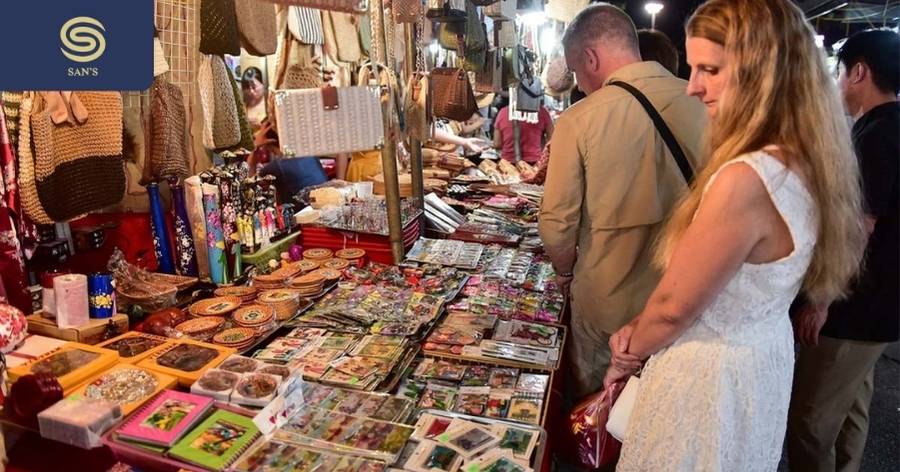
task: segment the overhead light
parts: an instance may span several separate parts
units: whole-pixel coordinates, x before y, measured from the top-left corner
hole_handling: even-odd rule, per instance
[[[548,53],[554,50],[558,44],[559,40],[557,36],[556,31],[551,27],[546,27],[542,29],[539,42],[541,49],[544,53]]]
[[[430,51],[432,55],[436,55],[439,51],[440,50],[440,46],[437,41],[433,41],[429,46],[429,51]]]
[[[825,39],[824,35],[815,35],[815,43],[819,48],[823,48],[824,46],[824,39]]]
[[[646,12],[651,15],[655,15],[661,12],[664,7],[663,3],[657,2],[650,1],[652,2],[648,2],[643,6]]]
[[[531,11],[526,13],[518,15],[518,20],[525,26],[539,26],[545,23],[548,19],[546,15],[543,11]]]

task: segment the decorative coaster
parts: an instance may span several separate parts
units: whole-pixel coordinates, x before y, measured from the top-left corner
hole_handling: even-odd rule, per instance
[[[239,308],[242,303],[242,298],[235,296],[227,296],[223,297],[218,297],[199,301],[193,304],[189,308],[189,313],[193,316],[197,317],[210,316],[224,316]]]

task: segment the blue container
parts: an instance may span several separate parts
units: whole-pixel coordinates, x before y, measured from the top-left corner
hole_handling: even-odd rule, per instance
[[[111,318],[116,313],[115,284],[112,274],[107,272],[90,273],[87,277],[89,308],[89,314],[91,318]]]

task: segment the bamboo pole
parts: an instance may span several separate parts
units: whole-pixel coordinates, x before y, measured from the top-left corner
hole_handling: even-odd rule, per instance
[[[422,143],[411,136],[409,139],[410,167],[413,197],[417,199],[416,206],[423,212],[419,218],[420,222],[420,235],[424,234],[424,197]],[[405,23],[406,42],[405,70],[407,79],[413,75],[416,70],[417,42],[416,38],[415,23]]]
[[[404,259],[403,231],[401,218],[397,160],[397,144],[392,124],[391,102],[383,105],[383,116],[385,143],[381,151],[382,161],[382,172],[384,179],[390,245],[394,263],[399,264]],[[377,27],[373,29],[373,34],[378,36],[374,44],[383,46],[375,50],[379,62],[387,67],[392,67],[386,63],[387,57],[385,45],[390,38],[386,37],[385,21],[393,21],[389,18],[385,18],[385,9],[382,2],[377,0],[372,3],[371,14]]]

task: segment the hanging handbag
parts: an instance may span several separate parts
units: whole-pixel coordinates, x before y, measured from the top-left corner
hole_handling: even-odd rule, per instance
[[[468,71],[481,72],[484,68],[486,57],[486,52],[488,48],[486,29],[479,15],[478,8],[470,1],[466,1],[466,12],[467,18],[466,23],[465,48],[462,55],[461,67]]]
[[[394,0],[392,3],[392,14],[396,23],[416,23],[421,15],[423,14],[423,4],[422,0]]]
[[[200,7],[200,40],[199,49],[202,54],[235,55],[240,55],[241,44],[234,0],[202,0]]]
[[[287,14],[287,23],[288,29],[293,37],[299,42],[303,44],[324,44],[324,37],[322,19],[322,12],[316,9],[299,6],[289,6]]]
[[[543,102],[543,87],[539,78],[534,76],[528,76],[520,80],[516,93],[517,104],[515,109],[518,111],[533,113],[539,112]]]
[[[459,121],[467,121],[477,110],[477,106],[467,74],[464,70],[456,68],[436,68],[431,73],[431,86],[433,94],[433,113],[435,117],[444,118]]]
[[[279,139],[285,156],[294,157],[329,155],[346,152],[362,151],[380,148],[384,143],[384,127],[379,87],[324,87],[319,89],[295,90],[279,90],[275,92],[275,108]]]
[[[570,23],[578,13],[588,6],[591,0],[548,0],[546,7],[546,14],[548,18],[559,21],[563,23]]]
[[[466,22],[445,22],[438,24],[438,43],[442,48],[456,51],[461,54],[465,49],[465,44]]]
[[[515,46],[517,47],[503,49],[502,66],[502,73],[501,84],[503,88],[507,88],[515,86],[519,81],[521,79],[523,70],[521,62],[522,55],[520,53],[521,46]]]
[[[485,68],[481,72],[476,74],[475,91],[479,93],[496,93],[501,90],[502,68],[502,60],[499,49],[494,48],[487,51]]]
[[[18,144],[19,172],[19,184],[21,205],[26,215],[37,224],[53,224],[54,222],[46,213],[40,203],[35,182],[35,161],[33,151],[32,126],[32,113],[35,103],[40,101],[39,95],[34,92],[24,92],[20,106],[20,114]]]
[[[338,60],[345,62],[359,62],[362,57],[362,53],[359,41],[359,33],[357,25],[359,16],[338,12],[327,12],[325,16],[329,18],[335,35],[335,44]]]
[[[404,102],[404,111],[407,135],[412,138],[424,142],[431,138],[430,114],[431,104],[431,97],[429,91],[429,79],[427,74],[422,72],[416,72],[410,77],[405,91]]]
[[[277,24],[275,7],[271,4],[258,0],[235,0],[235,7],[240,38],[242,47],[250,54],[256,56],[267,56],[275,53],[277,48]]]
[[[221,56],[203,56],[197,74],[198,86],[202,111],[204,120],[203,143],[207,149],[217,149],[236,145],[241,139],[241,134],[237,108],[232,88],[230,74]]]
[[[234,97],[235,107],[237,114],[237,118],[240,135],[239,141],[235,144],[230,146],[224,146],[216,150],[217,153],[225,150],[234,151],[245,150],[251,153],[255,148],[253,133],[247,117],[247,112],[240,89],[236,80],[229,71],[229,79]]]
[[[313,67],[303,66],[296,64],[290,66],[287,71],[281,89],[298,89],[319,88],[323,86],[322,72],[318,69]]]
[[[496,21],[513,21],[516,17],[516,0],[500,0],[484,7],[483,11],[486,16],[490,17]]]
[[[502,21],[504,22],[495,22],[494,28],[495,28],[495,41],[498,48],[514,48],[518,46],[518,35],[515,22],[509,21],[511,22]]]
[[[607,422],[611,411],[625,385],[624,382],[617,382],[590,396],[578,404],[569,415],[569,427],[567,431],[567,437],[560,443],[574,450],[566,451],[565,456],[577,459],[576,465],[592,470],[615,463],[618,458],[621,448],[621,442],[613,437],[607,430]]]
[[[368,12],[368,0],[264,0],[272,3],[297,6],[302,6],[322,10],[343,12],[360,14]]]
[[[189,176],[187,155],[186,113],[182,93],[179,87],[169,82],[163,75],[154,79],[150,92],[150,112],[149,135],[146,160],[149,159],[151,175],[144,177],[148,182],[152,180],[160,180],[171,175],[181,177]]]
[[[546,86],[547,93],[558,97],[567,93],[575,86],[574,74],[569,70],[564,56],[558,55],[551,58],[548,62],[543,72],[542,79]]]
[[[435,22],[466,22],[465,0],[427,0],[427,4],[426,17]]]
[[[121,200],[126,184],[122,155],[123,109],[121,94],[116,92],[42,92],[40,103],[32,110],[32,136],[34,144],[34,182],[41,207],[53,221],[67,221],[117,203]]]
[[[357,23],[358,27],[360,47],[364,55],[371,57],[373,52],[372,49],[372,43],[373,35],[371,25],[371,19],[369,15],[361,15],[358,19]]]

